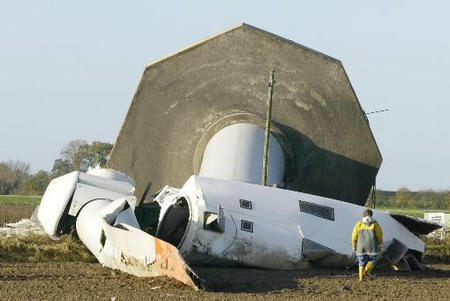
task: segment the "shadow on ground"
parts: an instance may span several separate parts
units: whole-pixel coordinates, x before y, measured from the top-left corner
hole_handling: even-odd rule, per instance
[[[350,270],[340,269],[324,269],[318,268],[288,271],[284,270],[271,270],[244,268],[210,267],[195,267],[194,270],[201,280],[202,288],[207,291],[216,292],[241,293],[259,293],[281,291],[288,289],[301,289],[302,285],[302,279],[318,279],[337,278],[356,281],[358,272],[356,267]],[[420,280],[421,279],[440,278],[450,279],[450,270],[442,270],[430,267],[424,271],[402,272],[397,272],[389,270],[378,270],[375,274],[378,279],[404,278]]]

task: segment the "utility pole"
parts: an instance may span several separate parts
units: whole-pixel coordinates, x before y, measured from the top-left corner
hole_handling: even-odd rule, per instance
[[[265,186],[267,182],[268,167],[269,149],[270,128],[271,124],[272,107],[272,103],[273,89],[275,83],[274,76],[275,70],[272,70],[269,77],[269,86],[268,93],[267,110],[266,114],[265,133],[264,150],[263,157],[262,178],[262,182],[261,184]]]

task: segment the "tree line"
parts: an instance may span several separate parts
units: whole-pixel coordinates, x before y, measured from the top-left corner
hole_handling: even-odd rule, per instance
[[[97,166],[104,167],[108,160],[113,144],[96,141],[89,143],[85,140],[77,139],[69,142],[61,151],[59,157],[55,160],[51,172],[40,170],[33,174],[30,174],[30,165],[21,161],[14,161],[0,162],[0,194],[42,195],[51,180],[55,178],[75,170],[86,171],[89,167],[93,167]]]
[[[429,190],[412,191],[406,188],[401,188],[396,191],[388,191],[376,190],[376,206],[379,207],[403,208],[432,209],[450,209],[450,190],[446,190],[440,191],[428,189]]]
[[[0,194],[42,195],[49,183],[52,179],[76,170],[87,171],[88,168],[97,166],[104,167],[106,164],[113,146],[113,144],[96,141],[90,143],[80,139],[71,141],[61,150],[59,157],[55,159],[51,172],[40,170],[33,174],[30,174],[30,165],[20,161],[14,161],[0,162]],[[450,190],[441,191],[431,190],[411,191],[406,188],[401,188],[396,191],[390,191],[376,190],[376,207],[405,208],[434,209],[450,209]]]

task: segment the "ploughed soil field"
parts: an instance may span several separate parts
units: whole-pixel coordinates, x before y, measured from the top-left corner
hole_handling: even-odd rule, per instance
[[[361,283],[357,282],[357,273],[356,268],[352,270],[336,269],[337,270],[315,269],[295,271],[274,271],[253,269],[208,267],[195,269],[200,277],[206,279],[205,288],[197,291],[178,282],[164,277],[154,278],[139,278],[106,268],[96,263],[67,262],[47,263],[0,263],[0,300],[112,300],[191,299],[197,300],[202,299],[306,299],[329,300],[343,299],[364,300],[450,300],[450,265],[429,265],[425,272],[409,272],[377,271],[376,276]]]
[[[374,279],[367,279],[362,283],[358,282],[357,267],[351,270],[339,269],[312,269],[292,271],[275,271],[255,269],[207,267],[194,269],[202,280],[203,288],[197,291],[178,282],[164,277],[152,278],[139,278],[101,266],[80,242],[68,236],[54,242],[46,236],[22,236],[0,237],[0,300],[137,300],[184,299],[191,300],[210,299],[214,300],[231,299],[269,299],[362,300],[450,300],[450,265],[448,260],[450,253],[449,241],[428,241],[424,261],[429,262],[442,262],[447,264],[428,264],[425,272],[396,272],[388,270],[378,270]],[[16,222],[31,215],[35,206],[23,205],[0,204],[0,227],[9,222]]]

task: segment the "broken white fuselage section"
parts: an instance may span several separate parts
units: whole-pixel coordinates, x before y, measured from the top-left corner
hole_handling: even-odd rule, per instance
[[[99,261],[103,265],[138,276],[160,276],[165,275],[176,279],[188,285],[196,287],[194,275],[184,261],[175,247],[142,231],[135,216],[134,182],[123,174],[111,170],[95,169],[90,174],[78,172],[73,172],[51,181],[42,199],[37,212],[37,218],[46,233],[55,239],[65,234],[75,231],[80,239]]]
[[[47,234],[55,238],[75,230],[80,239],[103,265],[139,276],[153,276],[166,275],[196,288],[198,279],[189,266],[202,265],[223,265],[248,266],[273,269],[295,269],[305,267],[312,263],[327,267],[340,267],[352,265],[356,261],[351,246],[351,231],[356,221],[360,218],[363,207],[335,200],[299,192],[229,180],[223,180],[197,176],[191,176],[181,189],[165,186],[151,202],[135,208],[134,185],[131,179],[120,173],[109,170],[99,169],[87,173],[73,172],[53,180],[45,192],[36,216]],[[408,251],[420,257],[424,250],[424,242],[386,212],[374,210],[374,217],[380,224],[384,232],[385,249],[394,244],[402,246],[402,254],[396,254],[400,261]]]
[[[351,245],[351,234],[354,224],[361,216],[363,207],[335,200],[303,193],[234,181],[228,181],[192,176],[180,191],[166,187],[155,200],[162,205],[157,237],[170,242],[177,247],[185,260],[191,264],[225,263],[275,269],[293,269],[305,267],[305,263],[311,261],[327,267],[340,267],[351,265],[355,259]],[[385,243],[388,247],[395,238],[409,249],[420,253],[424,251],[424,243],[415,235],[394,219],[387,213],[375,210],[374,216],[385,231]],[[183,227],[181,231],[170,232],[175,223]],[[184,221],[182,224],[179,216],[183,216]],[[184,214],[177,213],[185,210]]]

